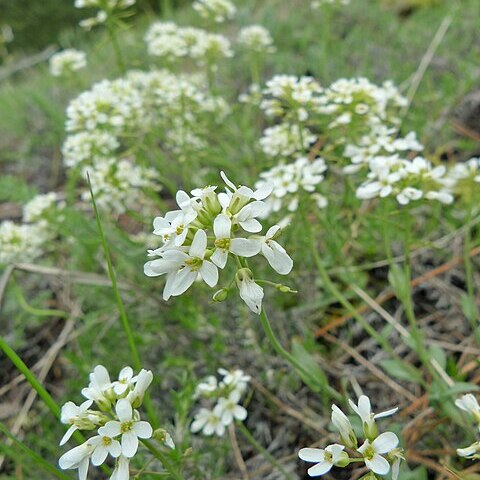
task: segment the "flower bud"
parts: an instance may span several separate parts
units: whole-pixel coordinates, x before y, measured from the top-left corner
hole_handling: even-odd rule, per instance
[[[275,287],[278,290],[283,293],[298,293],[298,291],[296,290],[294,290],[287,286],[282,284],[276,284]]]
[[[153,438],[168,447],[172,449],[175,449],[175,445],[171,436],[165,429],[159,428],[154,431],[152,438]]]
[[[215,302],[221,302],[225,301],[228,296],[228,294],[229,290],[227,288],[223,288],[214,293],[212,300]]]

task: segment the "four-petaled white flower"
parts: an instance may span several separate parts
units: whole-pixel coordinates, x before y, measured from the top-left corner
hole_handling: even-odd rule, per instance
[[[79,480],[86,480],[90,458],[95,448],[95,446],[88,441],[68,451],[59,458],[59,467],[64,470],[71,469],[78,469],[78,476]]]
[[[136,408],[142,404],[145,393],[148,388],[153,380],[153,373],[149,370],[142,369],[138,375],[137,380],[135,386],[133,390],[129,392],[126,398],[131,404],[133,408]]]
[[[471,414],[478,421],[480,421],[480,406],[477,400],[473,394],[464,394],[461,398],[456,400],[455,405],[462,410],[467,412]]]
[[[333,424],[339,432],[343,443],[350,448],[357,448],[357,439],[352,426],[347,416],[343,412],[337,405],[332,405],[332,410],[331,419]]]
[[[79,429],[89,430],[94,429],[97,424],[98,416],[88,410],[93,403],[93,400],[87,400],[79,406],[72,402],[71,401],[64,404],[61,410],[61,422],[64,424],[70,424],[70,426],[60,442],[60,446],[64,445],[70,438],[75,431]]]
[[[298,453],[299,458],[308,462],[317,463],[308,469],[308,475],[314,477],[323,475],[329,472],[334,465],[343,460],[348,462],[348,455],[344,452],[345,446],[337,444],[331,444],[324,449],[310,448],[302,448]]]
[[[122,455],[129,458],[133,457],[137,451],[138,447],[138,438],[147,439],[152,436],[153,430],[151,426],[148,422],[138,420],[138,416],[132,407],[129,401],[125,399],[121,399],[117,401],[115,411],[119,420],[114,420],[107,422],[105,426],[101,428],[101,435],[112,437],[112,438],[121,435],[121,441]]]
[[[219,409],[221,419],[224,425],[228,426],[234,419],[242,421],[246,419],[247,415],[247,410],[242,406],[238,403],[242,394],[239,391],[235,390],[230,393],[229,398],[220,398],[217,405]]]
[[[280,274],[287,275],[291,270],[293,266],[293,261],[282,246],[274,240],[282,228],[278,225],[274,225],[267,231],[266,235],[259,240],[262,255],[266,258],[271,267]]]
[[[91,457],[92,464],[95,466],[98,466],[104,463],[109,453],[113,458],[117,458],[122,454],[122,449],[120,443],[116,440],[110,436],[104,435],[104,431],[105,427],[101,427],[98,431],[99,435],[94,436],[88,440],[89,444],[94,446],[94,450]]]
[[[209,436],[213,435],[214,433],[218,436],[222,436],[225,432],[225,426],[221,418],[221,410],[216,406],[213,410],[209,410],[206,408],[201,408],[195,416],[194,420],[191,426],[190,430],[194,433],[201,431],[204,435]]]
[[[124,394],[128,389],[134,385],[138,377],[133,375],[133,369],[128,366],[122,369],[119,374],[118,380],[112,383],[113,391],[114,389],[115,394],[120,396]]]
[[[129,480],[130,477],[129,472],[129,463],[130,459],[122,455],[117,459],[115,467],[110,480]]]
[[[96,402],[101,408],[102,406],[109,407],[110,405],[110,401],[107,397],[107,393],[112,387],[109,374],[106,368],[102,365],[97,365],[89,376],[90,380],[89,387],[82,389],[82,395],[88,399]]]
[[[372,442],[367,439],[363,445],[356,450],[362,454],[366,466],[373,472],[380,475],[384,475],[388,473],[390,469],[390,464],[381,454],[386,454],[396,448],[399,442],[398,438],[393,432],[386,432],[381,434]]]
[[[374,414],[371,410],[371,404],[369,398],[364,395],[360,395],[357,406],[352,400],[349,400],[350,407],[354,410],[361,419],[365,434],[368,437],[375,437],[377,433],[377,430],[375,426],[375,420],[381,418],[391,416],[397,412],[398,408],[394,408],[377,414]]]

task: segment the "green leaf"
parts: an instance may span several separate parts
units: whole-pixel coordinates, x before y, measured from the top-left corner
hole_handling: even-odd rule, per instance
[[[402,362],[396,359],[386,359],[381,362],[381,365],[385,372],[391,376],[400,380],[412,382],[419,384],[423,383],[422,382],[422,377],[419,371],[408,363]]]
[[[433,345],[429,347],[428,351],[431,358],[435,359],[442,369],[445,370],[447,366],[447,357],[444,350],[440,347],[436,345]]]
[[[474,299],[470,297],[465,293],[461,295],[460,300],[460,304],[463,312],[467,319],[473,322],[477,320],[477,309],[476,304]]]
[[[406,285],[407,280],[404,269],[398,265],[391,265],[388,275],[388,279],[391,286],[397,298],[403,301],[407,298],[408,292]]]

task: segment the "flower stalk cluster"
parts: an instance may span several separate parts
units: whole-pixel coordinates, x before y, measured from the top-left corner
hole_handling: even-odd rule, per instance
[[[331,418],[333,425],[340,435],[340,442],[328,446],[324,449],[312,448],[302,448],[297,454],[302,460],[316,464],[308,469],[309,476],[314,477],[326,474],[334,467],[344,468],[353,463],[363,462],[370,472],[361,478],[366,479],[376,479],[378,475],[382,476],[386,475],[391,471],[393,480],[398,480],[400,463],[403,458],[402,448],[398,448],[399,438],[392,432],[386,432],[380,433],[375,420],[393,415],[397,411],[397,407],[377,414],[372,413],[370,399],[362,394],[357,404],[349,400],[350,407],[360,417],[364,439],[361,443],[348,417],[336,405],[332,405],[332,413]]]

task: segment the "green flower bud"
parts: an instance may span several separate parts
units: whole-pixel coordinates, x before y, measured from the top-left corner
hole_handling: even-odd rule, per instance
[[[214,293],[212,300],[215,302],[221,302],[225,300],[228,296],[228,294],[229,290],[227,288],[223,288]]]

